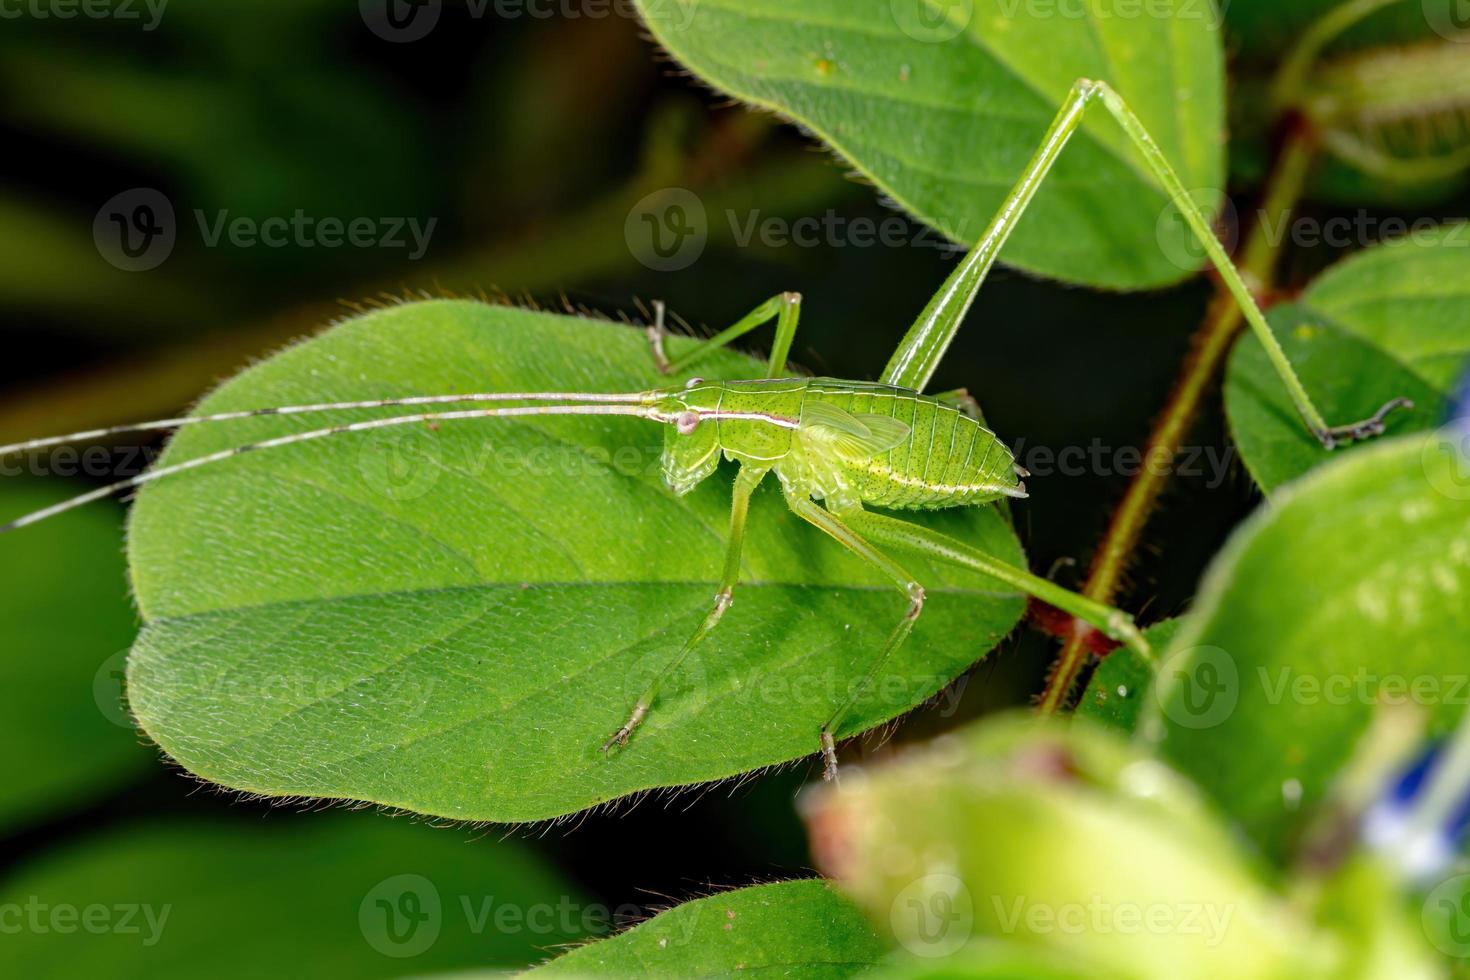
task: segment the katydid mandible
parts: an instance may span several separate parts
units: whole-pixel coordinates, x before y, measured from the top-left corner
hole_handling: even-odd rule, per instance
[[[986,231],[912,325],[877,383],[791,376],[786,363],[799,320],[800,296],[790,292],[776,296],[672,363],[663,355],[663,307],[659,303],[650,333],[652,356],[661,372],[681,371],[774,318],[775,338],[764,379],[710,383],[696,378],[683,385],[629,393],[509,392],[443,395],[291,406],[162,420],[1,446],[0,455],[112,435],[255,417],[354,409],[500,403],[496,407],[424,411],[288,434],[164,467],[90,492],[0,526],[2,534],[111,494],[240,455],[355,432],[422,423],[545,415],[625,415],[667,425],[662,474],[673,493],[686,493],[714,472],[721,457],[737,462],[725,563],[712,607],[603,746],[604,752],[625,744],[655,704],[660,681],[672,675],[733,604],[750,497],[767,474],[775,473],[790,510],[887,575],[907,601],[907,607],[860,683],[834,711],[816,738],[828,780],[837,775],[835,740],[843,720],[909,633],[924,604],[924,588],[888,552],[897,551],[978,571],[1066,612],[1152,661],[1152,652],[1130,616],[998,560],[950,536],[867,507],[895,510],[973,506],[1026,495],[1012,453],[983,425],[965,393],[922,394],[1001,249],[1090,105],[1100,102],[1116,120],[1195,234],[1264,347],[1310,432],[1327,448],[1382,433],[1388,413],[1410,403],[1395,398],[1363,421],[1330,428],[1309,397],[1236,269],[1211,231],[1211,226],[1134,114],[1107,83],[1079,80],[1052,124],[1040,147]]]

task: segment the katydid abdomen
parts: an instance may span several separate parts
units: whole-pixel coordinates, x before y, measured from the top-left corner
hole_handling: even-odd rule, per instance
[[[934,509],[983,504],[1004,496],[1025,497],[1010,450],[991,431],[953,405],[902,387],[829,378],[778,379],[696,384],[681,395],[691,412],[682,432],[671,432],[665,455],[665,477],[676,492],[689,489],[712,470],[720,454],[746,465],[773,471],[789,490],[826,502],[835,510],[850,510],[859,503],[895,509]]]

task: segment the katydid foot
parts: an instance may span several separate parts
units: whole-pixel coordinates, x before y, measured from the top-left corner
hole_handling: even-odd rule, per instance
[[[835,747],[835,742],[830,728],[824,726],[820,734],[821,751],[823,759],[823,777],[824,781],[837,783],[838,779],[838,765]]]
[[[632,733],[642,722],[648,711],[648,705],[640,702],[634,709],[627,721],[610,737],[601,745],[601,750],[604,755],[608,754],[614,745],[621,747],[626,746]]]
[[[1405,397],[1396,397],[1387,402],[1376,412],[1366,419],[1357,422],[1330,428],[1314,433],[1325,449],[1332,450],[1339,445],[1369,439],[1383,434],[1386,428],[1386,417],[1398,409],[1412,410],[1415,402]]]

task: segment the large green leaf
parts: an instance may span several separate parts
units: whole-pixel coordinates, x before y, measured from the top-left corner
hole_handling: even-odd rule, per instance
[[[1106,0],[1051,4],[977,0],[638,0],[655,37],[702,78],[737,97],[783,114],[815,132],[910,213],[958,241],[975,242],[1026,165],[1076,78],[1107,79],[1130,103],[1183,179],[1207,208],[1217,205],[1223,178],[1223,69],[1214,5],[1206,0],[1170,0],[1138,7],[1135,16],[1118,16]],[[1116,124],[1098,109],[1067,149],[1004,252],[1003,260],[1029,271],[1085,284],[1117,288],[1154,286],[1177,280],[1197,266],[1200,252]]]
[[[465,842],[460,835],[371,814],[290,817],[210,825],[162,822],[98,835],[31,861],[0,883],[0,907],[10,911],[0,949],[0,973],[14,977],[168,978],[294,976],[392,977],[452,968],[525,966],[543,956],[545,949],[607,927],[608,914],[587,902],[525,849],[510,842]]]
[[[735,977],[766,974],[818,978],[850,977],[866,971],[877,961],[885,948],[858,909],[823,881],[805,880],[749,887],[683,903],[615,937],[578,948],[527,974],[531,976],[605,977]]]
[[[813,753],[820,725],[868,666],[906,606],[892,584],[788,513],[771,479],[753,501],[742,579],[732,611],[666,687],[629,746],[607,759],[597,750],[710,606],[724,549],[730,481],[724,469],[685,499],[672,497],[657,477],[661,427],[636,419],[602,417],[456,422],[342,437],[244,457],[152,485],[133,508],[130,547],[135,590],[148,624],[129,661],[130,690],[137,717],[165,750],[199,776],[251,792],[362,799],[450,817],[507,821],[550,818],[642,790],[724,777]],[[202,410],[437,392],[504,390],[628,391],[671,382],[653,373],[643,333],[617,325],[459,301],[437,301],[397,307],[362,316],[248,371],[202,404]],[[908,562],[931,596],[910,640],[884,671],[841,734],[860,732],[920,704],[996,644],[1018,622],[1024,603],[986,578]],[[317,415],[185,431],[164,459],[173,462],[272,433],[324,424]],[[1011,562],[1024,562],[1013,532],[993,507],[925,519]],[[752,377],[760,369],[748,358],[727,353],[699,365],[707,377]]]
[[[0,829],[52,812],[89,801],[147,770],[151,753],[140,747],[122,695],[123,655],[137,632],[137,621],[128,598],[117,510],[104,508],[65,516],[0,540],[5,575],[0,592],[0,618],[5,624],[5,641],[0,647],[0,699],[9,732],[0,753],[7,782],[0,798]],[[72,484],[5,479],[0,498],[7,519],[59,501],[77,490]],[[68,466],[60,456],[51,465]]]
[[[1428,712],[1434,728],[1443,732],[1461,717],[1470,688],[1463,652],[1470,625],[1470,467],[1453,442],[1417,435],[1379,443],[1332,462],[1282,490],[1236,533],[1205,577],[1198,601],[1164,660],[1139,731],[1218,799],[1271,854],[1284,854],[1295,830],[1352,752],[1379,703],[1414,703]]]
[[[1457,378],[1470,356],[1470,224],[1458,223],[1369,249],[1335,266],[1315,281],[1296,302],[1272,309],[1270,318],[1276,333],[1303,382],[1330,424],[1340,424],[1368,416],[1391,397],[1413,398],[1416,408],[1391,416],[1390,433],[1433,430],[1444,416]],[[1356,451],[1368,444],[1327,454],[1306,430],[1257,340],[1248,334],[1236,344],[1228,368],[1225,397],[1231,431],[1249,472],[1267,492],[1344,452]]]

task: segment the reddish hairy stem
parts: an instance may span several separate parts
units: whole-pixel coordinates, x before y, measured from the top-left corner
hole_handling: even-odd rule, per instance
[[[1219,372],[1243,321],[1242,312],[1227,290],[1219,288],[1214,297],[1164,409],[1155,421],[1142,456],[1144,460],[1174,460],[1198,415],[1203,398]],[[1315,137],[1305,125],[1292,125],[1270,174],[1261,208],[1257,213],[1238,263],[1246,282],[1258,297],[1268,295],[1291,213],[1299,197],[1316,150]],[[1143,466],[1131,482],[1097,548],[1082,593],[1097,602],[1113,603],[1147,522],[1168,479],[1172,466]],[[1088,660],[1103,647],[1091,626],[1075,621],[1062,630],[1054,622],[1043,628],[1048,632],[1067,637],[1038,705],[1044,715],[1064,709]]]

